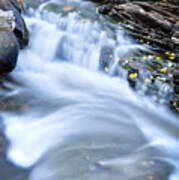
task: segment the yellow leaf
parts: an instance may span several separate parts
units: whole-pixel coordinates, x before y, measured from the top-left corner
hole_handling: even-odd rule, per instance
[[[163,54],[168,55],[169,55],[169,52],[167,51]]]
[[[113,58],[113,55],[110,55],[109,58]]]
[[[176,58],[174,56],[170,56],[169,58],[170,60],[174,60]]]
[[[151,79],[147,78],[144,80],[148,83],[151,81],[149,80]]]
[[[66,12],[71,11],[75,8],[72,6],[66,6],[64,8],[63,6],[63,10]]]
[[[155,59],[160,60],[161,60],[161,57],[158,57]]]
[[[174,56],[175,56],[175,53],[172,53],[169,55]]]
[[[159,70],[162,72],[165,73],[169,70],[167,69],[169,68],[165,67]]]
[[[137,77],[137,73],[130,73],[129,76],[132,80],[133,79]]]

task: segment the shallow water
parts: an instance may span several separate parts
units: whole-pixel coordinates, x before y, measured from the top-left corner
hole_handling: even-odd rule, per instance
[[[165,179],[176,180],[179,178],[178,172],[179,164],[179,145],[178,141],[179,133],[179,122],[177,117],[165,107],[152,101],[147,97],[137,95],[129,86],[125,79],[113,76],[116,62],[120,58],[124,58],[144,48],[134,42],[124,35],[123,29],[116,30],[113,35],[98,21],[90,21],[86,18],[82,18],[76,10],[65,15],[57,15],[41,10],[45,7],[41,6],[31,17],[26,17],[25,19],[30,31],[31,35],[29,46],[20,54],[17,68],[4,83],[6,90],[1,92],[3,96],[2,101],[3,106],[2,111],[2,118],[5,129],[4,133],[10,144],[8,148],[7,155],[8,161],[16,166],[29,171],[28,177],[22,174],[19,179],[39,180],[68,180],[73,179],[84,180],[120,180],[142,180],[146,179],[153,180],[157,179],[161,180]],[[101,67],[101,54],[104,46],[110,47],[114,50],[113,58],[113,62],[106,73],[100,71]],[[94,5],[81,2],[79,6],[86,6],[95,7]],[[127,76],[123,71],[121,77]],[[5,179],[14,179],[10,176]]]

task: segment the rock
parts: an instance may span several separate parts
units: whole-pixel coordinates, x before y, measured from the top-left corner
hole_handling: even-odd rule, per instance
[[[133,37],[139,43],[145,44],[161,57],[156,57],[156,61],[149,59],[148,63],[150,67],[150,69],[147,68],[148,72],[152,74],[151,79],[147,78],[146,77],[145,82],[152,82],[151,87],[153,88],[158,87],[154,84],[158,79],[162,82],[170,84],[173,89],[173,93],[169,99],[168,99],[172,104],[175,110],[179,112],[179,7],[179,0],[169,0],[165,1],[159,0],[108,0],[102,1],[98,0],[99,5],[98,8],[98,12],[103,15],[111,18],[126,29],[127,33]],[[130,84],[135,85],[136,80],[140,74],[142,71],[140,67],[138,68],[137,64],[141,64],[140,59],[135,61],[131,61],[130,67],[132,70],[128,72],[128,80]],[[163,63],[174,64],[167,73],[168,67]],[[139,69],[139,74],[135,69],[133,70],[133,67]],[[172,80],[172,72],[174,71],[173,76],[173,83]],[[163,61],[159,62],[162,56]],[[161,65],[164,67],[156,67]],[[156,88],[158,92],[161,90]],[[174,72],[175,67],[177,67],[175,71]],[[157,76],[160,74],[162,76]]]
[[[171,50],[175,50],[179,49],[179,40],[178,36],[179,36],[178,28],[179,10],[178,5],[171,3],[167,2],[145,1],[125,1],[117,3],[110,3],[103,5],[99,6],[99,13],[107,15],[111,17],[117,21],[122,23],[122,24],[128,31],[133,37],[137,39],[142,37],[153,46],[156,46],[164,49]]]
[[[13,32],[0,32],[0,73],[6,73],[11,71],[15,68],[17,60],[18,53],[19,49],[19,44],[16,37],[15,36]]]
[[[175,94],[174,97],[175,95],[175,99],[172,103],[173,108],[178,112],[179,112],[179,66],[177,67],[176,67],[175,71],[173,73],[173,81]]]
[[[102,70],[106,71],[106,69],[108,69],[110,61],[111,62],[113,58],[113,48],[108,46],[104,46],[101,50],[100,57],[100,62],[99,60],[100,64],[100,70]]]
[[[15,68],[17,60],[19,50],[27,45],[28,41],[28,31],[26,27],[25,23],[21,15],[22,6],[15,0],[0,0],[0,50],[0,74],[9,72],[13,70]]]
[[[8,10],[9,12],[9,10],[13,11],[15,18],[16,28],[15,26],[14,32],[19,41],[20,45],[21,49],[22,48],[26,46],[28,42],[27,41],[27,29],[25,25],[25,23],[21,15],[21,8],[18,4],[16,0],[0,0],[0,9],[4,10]]]
[[[4,11],[0,10],[0,31],[13,31],[15,28],[15,18],[12,11]]]

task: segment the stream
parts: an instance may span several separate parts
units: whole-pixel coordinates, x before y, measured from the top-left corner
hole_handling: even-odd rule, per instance
[[[30,12],[24,17],[31,35],[28,47],[20,53],[17,67],[10,75],[3,84],[4,88],[0,90],[2,108],[1,109],[1,125],[4,129],[4,135],[8,143],[6,153],[6,160],[5,164],[9,164],[5,170],[0,168],[0,179],[5,180],[179,180],[179,125],[178,116],[162,103],[158,103],[141,93],[136,93],[129,85],[125,78],[126,74],[122,69],[118,69],[121,74],[120,78],[115,76],[116,64],[119,59],[128,57],[135,53],[146,49],[128,37],[122,28],[113,27],[114,31],[110,29],[113,25],[101,18],[96,12],[96,5],[90,2],[74,1],[63,1],[58,3],[58,9],[62,8],[60,13],[50,12],[49,2],[41,5],[37,10]],[[111,65],[103,71],[101,60],[104,47],[110,47],[113,52]],[[95,18],[92,22],[88,17],[91,12]],[[8,171],[9,166],[14,170]],[[51,4],[57,3],[51,0]]]

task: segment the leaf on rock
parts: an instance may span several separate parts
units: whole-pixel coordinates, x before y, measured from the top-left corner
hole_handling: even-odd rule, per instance
[[[129,76],[132,80],[133,79],[137,77],[137,73],[130,73]]]

